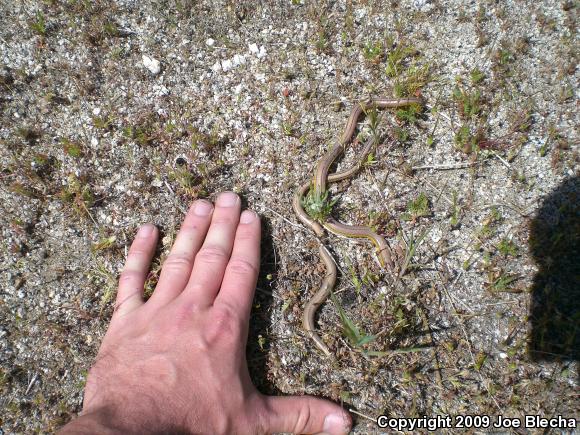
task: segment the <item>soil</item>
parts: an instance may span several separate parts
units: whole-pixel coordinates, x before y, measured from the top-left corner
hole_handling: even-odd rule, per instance
[[[211,198],[224,189],[236,191],[263,218],[263,264],[252,315],[247,354],[253,380],[262,392],[274,394],[312,394],[336,401],[356,412],[353,433],[384,433],[373,421],[380,415],[403,417],[476,414],[522,418],[526,415],[577,417],[579,408],[579,274],[578,34],[579,1],[485,0],[292,1],[258,2],[210,1],[0,0],[0,433],[52,433],[80,411],[85,378],[110,319],[117,278],[137,226],[153,221],[164,234],[145,290],[150,293],[185,211],[194,198]],[[353,164],[367,134],[379,134],[380,143],[355,176],[331,187],[332,216],[346,223],[373,226],[398,254],[399,276],[380,266],[369,242],[327,235],[323,241],[332,251],[340,270],[335,302],[327,301],[319,310],[316,327],[334,355],[325,358],[301,328],[303,305],[317,289],[325,272],[318,257],[316,237],[294,216],[290,202],[297,187],[312,176],[315,163],[339,137],[355,102],[378,96],[420,96],[425,103],[422,109],[379,111],[378,130],[372,133],[368,119],[360,124],[360,135],[337,162],[338,170]]]

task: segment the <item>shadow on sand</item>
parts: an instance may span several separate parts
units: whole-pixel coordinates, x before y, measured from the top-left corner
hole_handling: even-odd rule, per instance
[[[528,348],[529,354],[533,361],[546,360],[550,361],[567,360],[578,360],[580,356],[580,177],[576,176],[566,180],[545,199],[537,214],[531,223],[529,241],[530,251],[539,267],[533,283],[530,319],[532,325]]]

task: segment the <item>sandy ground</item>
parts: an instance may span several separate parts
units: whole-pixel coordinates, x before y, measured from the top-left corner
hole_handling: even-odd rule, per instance
[[[313,2],[296,0],[275,2],[56,0],[0,0],[0,426],[3,433],[51,433],[80,411],[84,380],[110,318],[117,277],[136,227],[151,220],[164,234],[147,286],[149,294],[185,210],[193,199],[231,188],[264,218],[263,266],[256,296],[247,351],[253,378],[261,391],[278,394],[313,394],[329,398],[358,413],[354,433],[383,433],[372,420],[382,414],[399,417],[476,414],[495,416],[578,416],[579,295],[578,126],[578,1],[474,1],[446,0]],[[335,301],[322,305],[316,325],[334,355],[326,359],[301,329],[303,307],[324,276],[313,234],[299,223],[291,209],[291,197],[298,186],[312,176],[314,164],[341,134],[353,103],[372,96],[421,96],[426,103],[422,110],[380,111],[380,144],[355,177],[331,187],[332,215],[345,222],[372,225],[398,253],[399,278],[378,265],[372,247],[366,241],[324,237],[341,269]],[[338,161],[339,170],[355,161],[362,137]],[[350,320],[365,344],[348,334]],[[361,136],[368,135],[368,122],[360,125]]]

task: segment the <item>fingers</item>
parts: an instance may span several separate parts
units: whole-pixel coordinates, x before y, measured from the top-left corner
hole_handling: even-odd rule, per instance
[[[158,232],[154,225],[150,224],[146,224],[140,228],[131,246],[122,272],[119,280],[119,284],[115,306],[115,315],[123,315],[137,308],[143,304],[143,291],[144,285],[155,249],[158,236]]]
[[[259,269],[260,257],[260,220],[254,211],[246,210],[241,214],[240,221],[236,233],[231,257],[227,265],[221,287],[213,305],[224,304],[230,304],[240,315],[245,325],[248,321]]]
[[[195,257],[203,242],[209,227],[213,210],[213,206],[210,202],[203,200],[197,200],[190,208],[186,216],[169,255],[163,264],[158,284],[149,302],[153,305],[164,305],[177,297],[183,290],[189,281]]]
[[[230,257],[240,216],[240,198],[232,192],[225,192],[219,195],[208,232],[202,246],[196,256],[190,278],[186,288],[182,296],[192,299],[197,306],[207,306],[212,305],[221,285],[225,270]]]
[[[287,432],[301,434],[310,434],[323,433],[331,435],[348,434],[352,423],[350,415],[339,406],[329,401],[307,396],[299,397],[276,397],[266,396],[265,401],[267,410],[265,426],[268,433]]]

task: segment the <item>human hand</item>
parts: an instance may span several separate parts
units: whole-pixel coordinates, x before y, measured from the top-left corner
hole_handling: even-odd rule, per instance
[[[240,215],[241,202],[238,196],[230,192],[220,194],[215,209],[210,202],[197,200],[187,214],[170,253],[163,266],[157,287],[148,301],[143,302],[143,287],[158,238],[158,231],[151,223],[141,227],[131,247],[120,279],[114,314],[86,383],[82,416],[62,428],[62,434],[87,433],[184,433],[247,434],[281,432],[342,434],[349,432],[351,417],[335,403],[311,397],[273,397],[260,394],[250,380],[245,355],[249,317],[259,268],[260,220],[253,211],[246,210]]]

